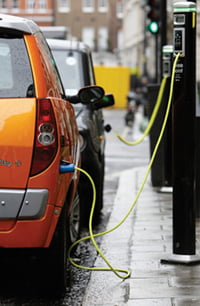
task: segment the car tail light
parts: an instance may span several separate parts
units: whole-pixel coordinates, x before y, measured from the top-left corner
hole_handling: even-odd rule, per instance
[[[32,164],[31,172],[31,176],[35,175],[46,169],[51,163],[55,157],[57,150],[58,146],[58,142],[56,122],[54,113],[52,105],[50,99],[37,99],[37,111],[36,126],[36,130],[34,148]]]

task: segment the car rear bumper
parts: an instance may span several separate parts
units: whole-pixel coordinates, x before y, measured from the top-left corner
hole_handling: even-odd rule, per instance
[[[46,208],[44,216],[40,219],[18,220],[0,220],[0,248],[42,248],[49,247],[53,235],[55,231],[56,226],[62,210],[60,207],[56,207],[48,204]]]
[[[0,189],[0,220],[5,219],[37,219],[41,218],[44,214],[46,207],[48,199],[48,189],[30,189],[24,190],[4,189]]]
[[[57,224],[61,211],[61,207],[48,204],[48,197],[49,191],[46,189],[37,189],[17,190],[12,190],[0,189],[0,248],[36,248],[47,247],[49,246]]]

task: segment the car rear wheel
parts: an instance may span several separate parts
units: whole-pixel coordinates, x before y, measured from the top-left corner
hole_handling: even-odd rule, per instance
[[[42,257],[42,261],[40,265],[41,269],[43,269],[43,275],[45,275],[45,286],[51,294],[57,296],[61,295],[65,292],[67,285],[67,252],[70,245],[77,240],[80,230],[80,208],[79,197],[78,192],[74,198],[72,207],[70,215],[68,217],[67,210],[67,200],[64,206],[60,217],[54,237],[51,244],[49,248],[41,250]]]
[[[67,242],[68,246],[75,242],[79,237],[80,231],[80,201],[78,192],[77,192],[74,198],[73,205],[70,215],[68,216],[67,227]]]
[[[46,279],[46,286],[50,288],[52,295],[60,295],[64,292],[67,285],[67,228],[67,207],[66,203],[62,210],[62,211],[57,227],[54,237],[50,246],[47,250],[46,256],[46,265],[44,262],[44,265],[47,271],[45,271]],[[43,260],[45,261],[45,257]]]

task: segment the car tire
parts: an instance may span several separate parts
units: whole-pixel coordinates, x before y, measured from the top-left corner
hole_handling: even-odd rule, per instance
[[[75,242],[79,237],[80,233],[80,221],[81,223],[80,216],[80,200],[78,192],[75,195],[73,202],[73,206],[72,207],[71,212],[67,219],[67,245],[69,246]]]
[[[67,226],[68,228],[67,219],[68,220],[66,202],[64,207],[63,207],[61,215],[55,232],[54,237],[50,246],[47,250],[46,259],[46,265],[45,265],[47,269],[46,273],[47,279],[46,283],[51,290],[54,296],[58,296],[63,294],[67,285],[67,271],[66,273],[67,267]]]
[[[40,266],[41,270],[45,279],[45,281],[43,277],[42,280],[43,284],[50,294],[54,296],[59,296],[63,295],[66,289],[67,285],[67,254],[69,246],[78,239],[80,231],[80,207],[79,196],[77,192],[74,198],[71,212],[68,217],[67,210],[68,203],[66,202],[62,210],[60,218],[51,244],[48,249],[41,249],[40,257],[41,261]]]
[[[104,184],[105,168],[105,157],[106,156],[102,155],[101,160],[101,184],[100,182],[101,186],[101,191],[99,196],[100,200],[100,210],[104,209],[103,208],[104,200],[103,201],[104,191]]]

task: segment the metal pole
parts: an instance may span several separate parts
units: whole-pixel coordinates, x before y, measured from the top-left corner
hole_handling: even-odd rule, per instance
[[[159,81],[159,74],[158,63],[158,59],[159,49],[158,45],[159,47],[158,40],[158,34],[155,34],[155,82],[158,83]]]

